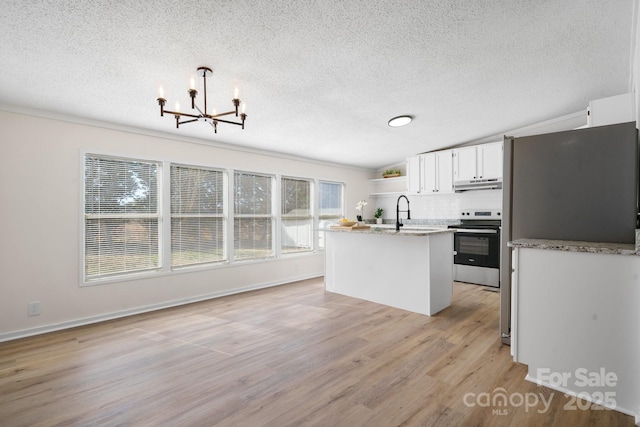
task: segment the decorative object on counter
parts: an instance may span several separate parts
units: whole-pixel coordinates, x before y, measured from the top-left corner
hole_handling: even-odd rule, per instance
[[[401,176],[401,170],[399,169],[387,169],[382,172],[383,179],[384,178],[396,177]]]
[[[370,226],[365,224],[364,225],[356,222],[352,222],[350,226],[344,225],[338,225],[330,226],[331,231],[332,230],[340,230],[345,231],[345,230],[349,231],[354,230],[370,230]]]
[[[382,208],[378,207],[376,210],[375,214],[374,212],[374,216],[376,219],[376,224],[382,224],[383,220],[382,218],[383,212],[384,212]]]
[[[360,200],[357,205],[356,208],[356,210],[360,211],[362,213],[359,215],[357,215],[357,221],[359,222],[363,221],[364,215],[364,205],[365,207],[368,203],[365,201],[367,200]]]
[[[164,90],[160,86],[160,95],[157,99],[160,109],[160,115],[164,117],[164,113],[173,114],[176,120],[176,129],[182,124],[203,121],[209,123],[213,128],[216,134],[218,122],[223,123],[238,125],[243,129],[247,115],[245,113],[245,103],[242,103],[242,110],[239,116],[238,111],[241,102],[238,96],[238,88],[235,89],[232,101],[234,109],[230,111],[216,114],[215,108],[212,115],[207,112],[207,91],[206,80],[214,72],[211,68],[202,66],[197,68],[197,75],[203,77],[203,82],[204,102],[202,111],[195,103],[195,99],[198,92],[195,88],[195,80],[191,78],[190,87],[187,91],[191,99],[191,108],[197,110],[198,114],[180,112],[178,102],[175,106],[175,111],[165,110],[164,108],[167,101],[164,97]],[[221,117],[233,114],[240,117],[241,122],[236,122],[229,120],[223,120]],[[189,120],[179,121],[182,116],[190,118]]]
[[[344,227],[348,227],[352,226],[356,224],[356,221],[353,221],[346,218],[343,218],[338,224],[337,222],[337,226]]]

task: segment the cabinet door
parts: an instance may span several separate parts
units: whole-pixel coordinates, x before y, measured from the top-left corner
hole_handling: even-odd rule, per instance
[[[501,178],[503,173],[503,147],[502,142],[486,144],[478,146],[478,178],[490,179],[495,178]]]
[[[437,172],[436,153],[429,153],[421,156],[423,163],[422,162],[423,168],[422,167],[423,177],[423,193],[428,194],[436,192],[438,190],[437,183]]]
[[[421,164],[420,156],[413,156],[408,158],[407,159],[406,169],[407,177],[407,192],[412,194],[416,194],[420,193],[421,185],[421,173],[420,162]]]
[[[476,147],[474,146],[454,150],[454,163],[453,167],[454,171],[454,181],[463,181],[475,179],[477,178],[477,174],[476,170],[477,166],[476,155]]]
[[[441,193],[448,193],[453,192],[453,154],[451,150],[448,150],[436,153],[437,173],[437,190]]]

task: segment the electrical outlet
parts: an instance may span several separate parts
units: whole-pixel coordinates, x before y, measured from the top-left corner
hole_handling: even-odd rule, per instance
[[[32,302],[28,303],[28,315],[31,316],[36,316],[41,314],[41,305],[40,301],[34,301],[36,302]]]

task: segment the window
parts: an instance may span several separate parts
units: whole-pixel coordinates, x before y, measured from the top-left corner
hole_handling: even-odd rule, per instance
[[[86,155],[85,160],[84,239],[85,243],[84,264],[84,272],[85,280],[93,279],[120,274],[152,270],[160,267],[159,246],[159,233],[158,180],[161,167],[159,163]]]
[[[341,219],[344,213],[343,208],[343,183],[320,181],[319,184],[319,205],[318,209],[319,221],[319,228],[327,228]],[[324,248],[324,232],[319,232],[319,248]]]
[[[225,245],[225,218],[224,214],[225,186],[224,172],[220,170],[199,168],[176,165],[172,165],[170,175],[171,240],[171,264],[173,268],[185,266],[217,262],[226,260]]]
[[[272,197],[273,177],[269,175],[264,175],[235,171],[234,177],[234,259],[240,260],[266,258],[274,256],[273,245],[273,228]]]
[[[172,270],[230,262],[272,258],[282,255],[310,252],[319,247],[324,247],[324,233],[319,234],[319,243],[315,241],[317,226],[326,227],[342,218],[344,184],[287,177],[275,181],[275,175],[236,171],[231,175],[224,169],[212,168],[94,154],[84,154],[84,197],[82,209],[83,233],[82,276],[85,283],[97,283],[151,272],[168,273]],[[275,188],[281,193],[274,196]]]
[[[288,178],[282,178],[281,183],[281,246],[283,254],[290,253],[309,251],[313,249],[312,240],[313,219],[311,203],[311,182],[307,180]]]

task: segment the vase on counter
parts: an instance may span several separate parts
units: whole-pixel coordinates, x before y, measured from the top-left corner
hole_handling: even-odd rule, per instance
[[[363,219],[362,215],[357,215],[357,220],[358,222],[362,222],[363,220]]]
[[[381,224],[383,223],[383,219],[381,218],[376,218],[376,224]]]

